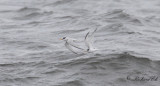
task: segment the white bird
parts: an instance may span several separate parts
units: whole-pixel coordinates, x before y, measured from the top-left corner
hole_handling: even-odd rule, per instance
[[[93,40],[94,34],[97,30],[97,27],[92,33],[90,32],[87,33],[85,37],[85,40],[84,41],[87,48],[87,49],[82,48],[75,44],[75,43],[79,41],[77,40],[72,38],[66,37],[64,37],[60,40],[64,40],[65,42],[65,44],[66,48],[73,52],[73,53],[78,54],[73,48],[73,47],[83,51],[84,52],[92,52],[97,50],[99,49],[94,48],[93,45]]]

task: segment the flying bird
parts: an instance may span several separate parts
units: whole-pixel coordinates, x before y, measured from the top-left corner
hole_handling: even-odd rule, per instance
[[[78,54],[73,48],[79,49],[80,50],[86,53],[86,52],[90,53],[88,52],[93,52],[99,49],[96,49],[93,45],[94,40],[93,42],[94,33],[97,31],[97,27],[93,32],[88,32],[85,36],[84,41],[85,45],[87,48],[87,49],[79,47],[81,46],[76,45],[76,42],[78,42],[78,40],[73,38],[68,37],[64,37],[60,39],[66,42],[65,43],[66,48],[73,52],[73,53]]]

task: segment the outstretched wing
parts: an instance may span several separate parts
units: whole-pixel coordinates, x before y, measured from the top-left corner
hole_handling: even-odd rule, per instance
[[[89,32],[88,32],[85,37],[85,44],[87,47],[87,51],[89,51],[91,43],[90,45],[90,43],[88,39]]]
[[[73,39],[69,38],[71,39],[67,41],[68,44],[73,47],[81,50],[85,50],[82,48],[78,46],[80,45],[74,44],[79,42],[79,41],[75,39]]]
[[[95,32],[96,32],[98,28],[96,28],[91,35],[92,38]]]
[[[86,45],[88,49],[86,50],[88,51],[92,49],[93,49],[93,40],[92,40],[94,36],[94,34],[97,30],[97,27],[90,35],[90,32],[87,33],[85,37],[85,45]]]
[[[72,46],[78,49],[83,50],[85,49],[79,47],[72,44],[69,44]]]
[[[65,44],[66,48],[73,52],[73,53],[77,54],[68,43],[67,41]]]

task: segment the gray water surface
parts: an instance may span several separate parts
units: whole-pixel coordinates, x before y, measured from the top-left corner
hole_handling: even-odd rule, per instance
[[[0,0],[0,86],[159,86],[160,80],[150,81],[136,81],[128,80],[126,77],[130,75],[135,76],[145,76],[143,77],[155,76],[160,78],[160,30],[160,0]],[[65,48],[63,41],[59,40],[62,37],[66,36],[75,38],[79,40],[84,40],[85,33],[98,27],[98,30],[95,34],[95,46],[100,50],[97,52],[77,55]]]

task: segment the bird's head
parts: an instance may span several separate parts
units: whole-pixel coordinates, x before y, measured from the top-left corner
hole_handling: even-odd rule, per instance
[[[67,41],[69,39],[66,37],[64,37],[59,40],[62,40]]]

